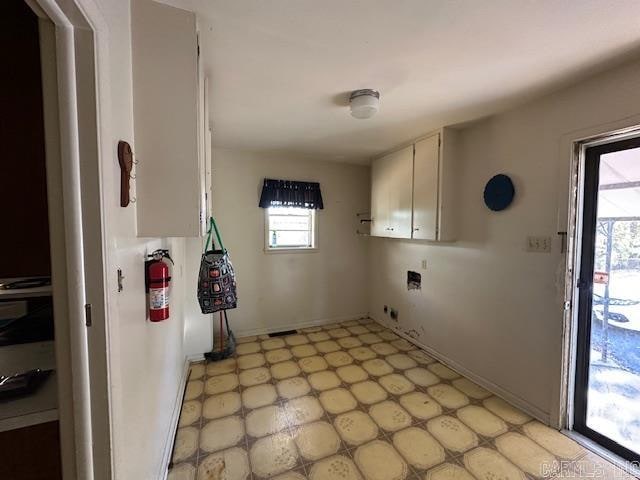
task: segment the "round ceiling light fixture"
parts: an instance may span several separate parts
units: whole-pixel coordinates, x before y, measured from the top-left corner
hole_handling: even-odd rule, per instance
[[[361,119],[366,119],[370,118],[378,112],[379,108],[379,101],[380,95],[378,91],[370,89],[362,89],[353,91],[350,95],[350,106],[351,114],[354,118]]]

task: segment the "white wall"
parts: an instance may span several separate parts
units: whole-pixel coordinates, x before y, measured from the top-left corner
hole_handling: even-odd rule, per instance
[[[514,110],[477,123],[461,131],[461,166],[456,188],[459,200],[459,242],[446,245],[372,238],[370,252],[370,310],[374,318],[393,324],[381,311],[385,303],[400,309],[400,328],[417,336],[418,340],[473,375],[494,385],[544,419],[557,417],[561,366],[562,301],[564,257],[560,252],[559,230],[566,230],[567,187],[569,183],[570,139],[613,129],[634,121],[627,118],[640,113],[640,97],[637,92],[640,76],[640,65],[636,61]],[[482,203],[484,183],[497,172],[512,175],[516,189],[515,203],[505,212],[491,213]],[[526,235],[545,235],[553,238],[552,254],[526,253],[524,249]],[[406,273],[410,268],[423,274],[422,291],[406,291]],[[428,261],[428,270],[420,270],[422,258]]]
[[[150,479],[158,477],[167,440],[171,440],[171,421],[185,365],[184,342],[184,324],[182,312],[184,253],[184,239],[142,239],[136,237],[136,214],[135,203],[124,209],[119,206],[120,175],[116,159],[117,142],[121,139],[129,141],[136,153],[133,123],[131,50],[131,21],[129,0],[97,0],[108,29],[108,51],[99,52],[101,56],[108,55],[109,66],[107,86],[110,104],[103,107],[109,120],[112,156],[102,159],[102,185],[104,190],[108,255],[110,263],[107,267],[108,294],[110,302],[109,335],[109,351],[114,462],[114,479]],[[173,272],[173,294],[171,318],[164,322],[154,324],[146,320],[143,261],[146,254],[160,247],[170,248],[176,262]],[[117,267],[122,268],[125,278],[123,291],[118,294],[115,280]],[[136,196],[134,182],[132,196]]]
[[[356,213],[369,211],[370,168],[361,166],[312,160],[292,156],[272,155],[213,149],[213,210],[237,274],[239,302],[237,309],[228,313],[235,334],[283,330],[315,322],[359,316],[367,313],[367,255],[368,239],[357,235]],[[264,210],[257,206],[264,177],[320,182],[325,208],[318,212],[319,251],[303,253],[264,253]],[[189,353],[202,353],[202,338],[210,339],[209,321],[203,322],[203,315],[197,315],[188,320],[187,330],[189,334],[187,341]],[[209,340],[205,347],[212,347]]]

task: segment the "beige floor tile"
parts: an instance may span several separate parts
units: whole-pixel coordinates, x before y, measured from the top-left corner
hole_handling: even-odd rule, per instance
[[[357,406],[357,401],[349,391],[343,388],[337,388],[331,390],[323,391],[319,396],[319,400],[325,411],[335,415],[355,409]]]
[[[296,426],[319,420],[324,415],[324,411],[317,398],[310,396],[303,396],[290,400],[286,406],[286,414],[291,425]]]
[[[375,324],[375,320],[371,319],[373,318],[366,317],[368,318],[363,318],[358,320],[359,324],[366,325]]]
[[[239,393],[235,392],[227,392],[209,397],[208,396],[203,405],[202,414],[205,419],[216,419],[231,415],[239,411],[241,407],[241,398]]]
[[[271,375],[269,369],[265,367],[260,367],[241,371],[238,377],[240,384],[244,387],[248,387],[260,384],[265,383],[271,379]]]
[[[297,361],[302,371],[306,373],[313,373],[319,371],[328,369],[328,365],[324,357],[319,356],[310,356]]]
[[[336,341],[332,340],[328,340],[326,341],[322,341],[315,344],[316,349],[320,352],[325,353],[335,352],[341,350],[340,345]]]
[[[285,341],[281,338],[275,337],[277,338],[270,338],[261,342],[262,349],[265,350],[270,351],[280,349],[285,347]]]
[[[251,472],[247,453],[244,449],[235,447],[224,451],[209,455],[202,460],[198,468],[198,480],[227,480],[245,480],[249,477]]]
[[[296,346],[309,343],[309,339],[304,335],[302,334],[298,334],[296,335],[292,335],[285,337],[285,342],[290,346]]]
[[[214,362],[208,363],[206,367],[206,372],[208,376],[213,376],[235,372],[236,368],[236,358],[230,358],[228,359],[221,360]]]
[[[507,432],[508,428],[507,424],[501,419],[483,407],[472,405],[468,405],[456,411],[456,416],[466,425],[477,433],[486,437],[495,437]]]
[[[366,325],[370,332],[378,332],[387,331],[388,329],[374,322]]]
[[[311,388],[307,380],[302,377],[294,377],[277,382],[277,389],[278,393],[282,398],[291,399],[306,395],[310,392]]]
[[[396,432],[393,436],[393,444],[396,449],[412,467],[425,470],[441,463],[445,460],[445,450],[429,433],[420,428],[412,427]]]
[[[559,478],[586,478],[604,480],[637,480],[640,476],[636,477],[600,457],[592,452],[588,452],[586,456],[581,459],[571,462],[572,470],[568,471],[566,475]]]
[[[411,415],[397,403],[389,400],[375,404],[369,408],[369,414],[378,425],[382,429],[389,432],[393,432],[410,426],[412,422]]]
[[[277,363],[288,360],[292,359],[292,354],[290,350],[285,348],[281,348],[265,352],[265,357],[267,361],[271,364]]]
[[[464,455],[464,463],[466,468],[478,479],[522,480],[527,479],[523,472],[496,451],[488,448],[480,447],[469,452]]]
[[[356,397],[359,402],[366,405],[370,405],[385,400],[388,396],[387,392],[377,383],[373,381],[365,381],[351,385],[350,389],[352,394]]]
[[[329,423],[322,421],[301,426],[294,431],[293,436],[301,456],[308,461],[316,461],[331,455],[337,453],[340,447],[340,439],[333,426]]]
[[[475,480],[473,476],[465,469],[457,465],[450,463],[445,463],[434,468],[428,471],[423,480]],[[487,477],[487,480],[495,478],[501,478],[499,477]]]
[[[432,386],[438,384],[440,381],[439,377],[438,377],[427,369],[420,367],[411,368],[404,371],[404,375],[411,381],[415,384],[419,386],[426,387]]]
[[[337,341],[342,348],[347,349],[354,348],[362,345],[362,343],[359,339],[350,336],[350,337],[341,338],[337,339]]]
[[[204,388],[204,382],[200,380],[193,380],[188,382],[186,388],[184,396],[184,401],[192,400],[198,397],[203,394]]]
[[[347,329],[343,328],[335,328],[337,329],[328,330],[328,332],[327,332],[332,338],[336,338],[336,339],[350,336],[351,334]]]
[[[320,326],[313,326],[315,327],[309,327],[298,330],[306,334],[310,333],[314,333],[322,331],[322,327]]]
[[[211,395],[228,391],[235,389],[239,385],[238,375],[231,373],[216,376],[209,378],[205,383],[205,391],[207,395]]]
[[[423,351],[418,349],[414,350],[407,351],[407,355],[411,357],[417,362],[422,365],[428,365],[437,361],[432,357]]]
[[[444,365],[438,362],[428,365],[427,367],[429,370],[441,378],[447,380],[452,380],[461,376],[458,373]]]
[[[399,352],[399,350],[390,344],[385,342],[374,344],[369,347],[376,353],[383,356],[395,354]]]
[[[484,406],[493,413],[510,423],[517,425],[521,425],[531,420],[531,417],[512,406],[501,398],[493,396],[482,401]]]
[[[272,375],[274,379],[279,380],[296,376],[300,374],[300,368],[296,362],[292,361],[285,361],[272,365],[270,370]]]
[[[243,420],[238,416],[230,416],[220,419],[211,421],[205,424],[200,431],[200,448],[205,451],[211,453],[219,451],[236,445],[243,439],[245,432]]]
[[[468,397],[458,390],[446,384],[439,384],[428,388],[427,389],[427,393],[446,408],[457,409],[469,404],[469,400]]]
[[[323,325],[323,329],[327,331],[330,330],[338,328],[342,328],[342,326],[340,323],[334,322],[334,323]]]
[[[385,331],[380,331],[378,334],[379,337],[386,341],[391,341],[401,338],[390,330],[383,330]]]
[[[252,353],[254,354],[243,355],[237,358],[237,364],[239,369],[248,369],[263,366],[266,362],[264,355],[261,353]]]
[[[349,327],[347,328],[352,335],[360,335],[364,334],[369,333],[369,330],[365,327],[360,325],[356,325],[356,326]]]
[[[174,465],[169,472],[166,480],[196,480],[196,469],[193,465],[186,463]]]
[[[359,335],[358,338],[361,341],[365,344],[373,344],[378,343],[384,341],[377,334],[373,333],[364,333],[366,334]]]
[[[402,395],[411,391],[415,390],[415,385],[411,382],[405,377],[399,374],[391,374],[379,378],[379,382],[381,386],[385,388],[388,392],[394,395]]]
[[[362,477],[351,459],[342,455],[337,455],[314,463],[310,470],[309,480],[362,480]]]
[[[400,404],[414,417],[419,420],[425,420],[439,416],[442,412],[442,407],[433,399],[426,394],[421,392],[411,392],[400,397],[399,400]]]
[[[375,439],[379,433],[378,427],[369,415],[359,410],[353,410],[353,411],[338,415],[334,421],[334,425],[341,438],[349,445],[356,446]]]
[[[362,346],[363,347],[356,347],[348,350],[348,353],[355,359],[359,361],[363,361],[374,358],[376,357],[376,353],[370,348]]]
[[[238,344],[254,342],[258,340],[258,336],[248,336],[246,337],[242,337],[238,339],[236,339],[236,343]]]
[[[354,319],[355,320],[350,320],[343,322],[341,322],[341,326],[345,327],[346,328],[360,325],[359,321]]]
[[[298,461],[298,454],[293,440],[290,435],[283,433],[272,435],[258,440],[252,445],[249,455],[253,472],[260,477],[270,477],[287,471],[295,467]]]
[[[246,415],[245,422],[246,433],[253,437],[262,437],[282,431],[288,427],[288,422],[284,408],[276,405],[271,405],[253,410]]]
[[[242,403],[245,408],[250,409],[254,409],[274,403],[277,399],[277,393],[274,385],[268,384],[262,384],[246,388],[242,392]]]
[[[260,334],[262,335],[258,335],[257,338],[259,341],[268,340],[271,338],[269,334]]]
[[[406,463],[395,449],[388,443],[380,440],[376,440],[358,447],[354,455],[354,459],[356,464],[367,480],[404,480],[409,475],[409,469]]]
[[[294,356],[298,358],[302,358],[312,356],[318,353],[316,349],[313,345],[309,344],[305,344],[301,345],[298,345],[291,348],[291,351]]]
[[[339,367],[351,364],[354,360],[353,357],[346,352],[341,350],[336,352],[327,353],[324,357],[328,364],[334,367]]]
[[[256,342],[249,342],[251,343],[246,343],[237,345],[236,348],[236,354],[239,355],[244,355],[259,352],[261,347],[260,348],[260,343]]]
[[[311,333],[307,334],[307,336],[311,342],[320,342],[328,340],[331,338],[327,333],[323,331],[318,331],[320,332]]]
[[[314,389],[321,391],[330,389],[338,387],[341,383],[340,378],[332,371],[326,370],[311,374],[307,377],[309,382]]]
[[[489,391],[480,386],[473,382],[463,377],[464,378],[459,378],[452,381],[452,385],[456,388],[464,393],[470,397],[475,399],[480,400],[487,398],[492,395]]]
[[[509,432],[495,439],[495,444],[499,452],[522,470],[531,475],[539,477],[543,475],[548,477],[554,471],[557,464],[555,457],[533,441],[525,436],[515,432]]]
[[[189,458],[195,454],[198,448],[198,442],[199,430],[194,427],[184,427],[178,429],[174,445],[173,460],[174,463],[178,463]]]
[[[379,358],[368,360],[362,363],[362,367],[371,375],[376,376],[380,376],[387,375],[393,372],[393,367],[386,361]]]
[[[368,379],[368,374],[364,369],[357,365],[349,365],[340,367],[336,371],[337,375],[346,383],[355,383],[363,381]]]
[[[202,378],[202,377],[205,373],[206,369],[205,364],[201,363],[196,363],[198,364],[192,364],[190,368],[189,380],[196,380]]]
[[[459,420],[453,417],[445,415],[429,420],[426,424],[426,429],[431,434],[447,449],[453,452],[462,453],[477,446],[479,441],[476,434]]]
[[[403,353],[397,353],[385,357],[386,361],[390,364],[395,368],[401,370],[417,367],[417,363],[414,359]]]
[[[302,474],[295,471],[289,471],[275,477],[271,477],[275,480],[307,480],[307,477]]]
[[[524,425],[523,430],[526,435],[540,445],[553,454],[563,459],[570,460],[575,460],[583,456],[587,453],[585,449],[569,438],[558,431],[548,427],[537,421],[533,421]]]
[[[406,340],[404,339],[398,339],[400,340],[395,340],[391,342],[391,345],[400,350],[405,351],[409,351],[415,349],[415,346]]]

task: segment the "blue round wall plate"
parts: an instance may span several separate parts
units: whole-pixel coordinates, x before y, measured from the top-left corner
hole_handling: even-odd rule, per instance
[[[512,181],[509,176],[502,174],[498,174],[491,178],[487,183],[484,190],[484,202],[489,209],[493,211],[501,211],[507,208],[512,203],[515,193],[515,189]]]

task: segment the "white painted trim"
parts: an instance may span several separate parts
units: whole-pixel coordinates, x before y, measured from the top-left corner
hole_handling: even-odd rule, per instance
[[[417,347],[424,350],[436,359],[499,397],[512,404],[531,416],[546,424],[549,424],[549,414],[541,410],[527,401],[481,376],[476,374],[452,359],[434,349],[423,344],[403,332],[395,325],[382,322],[370,315],[368,316],[384,327],[389,328],[395,333],[408,341]]]
[[[233,331],[236,338],[240,338],[248,336],[260,335],[279,332],[283,331],[300,329],[353,320],[365,319],[370,316],[366,313],[314,320],[305,322],[297,322],[292,324],[282,325],[275,327],[265,327],[248,330]]]
[[[168,475],[168,467],[169,467],[174,446],[174,442],[177,429],[187,382],[188,380],[191,360],[186,356],[182,374],[177,395],[174,404],[171,417],[170,425],[165,442],[165,446],[163,450],[162,461],[160,465],[160,469],[156,478],[161,480],[165,480]]]

